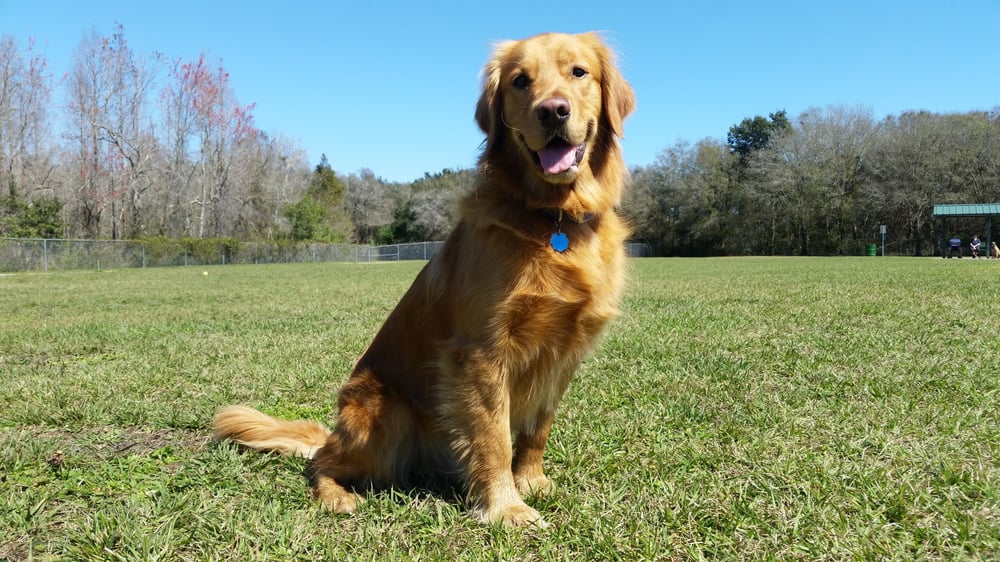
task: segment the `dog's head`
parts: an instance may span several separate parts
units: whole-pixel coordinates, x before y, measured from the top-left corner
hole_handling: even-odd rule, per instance
[[[551,33],[499,44],[485,68],[482,93],[476,109],[476,121],[488,137],[481,161],[490,172],[511,174],[509,184],[521,186],[528,206],[561,206],[572,192],[590,199],[600,194],[586,192],[608,185],[604,174],[625,174],[616,138],[621,136],[623,119],[634,109],[634,93],[615,66],[612,53],[595,34],[568,35]],[[613,201],[581,201],[580,206],[607,208],[617,203],[620,192],[600,195]]]

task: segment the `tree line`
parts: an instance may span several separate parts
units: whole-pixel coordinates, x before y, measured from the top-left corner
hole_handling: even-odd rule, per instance
[[[111,35],[101,36],[95,30],[84,36],[74,52],[72,67],[60,82],[66,103],[53,106],[54,80],[44,55],[38,52],[33,40],[22,46],[11,36],[0,36],[0,236],[103,239],[172,238],[233,238],[243,240],[286,239],[370,243],[408,242],[443,238],[454,221],[451,203],[472,182],[472,170],[444,170],[407,183],[386,182],[366,168],[347,175],[334,173],[325,156],[312,170],[302,149],[284,137],[257,128],[254,119],[255,104],[242,104],[233,92],[226,68],[203,55],[193,61],[133,51],[120,24]],[[56,120],[67,124],[56,133],[53,126]]]
[[[835,106],[808,110],[791,120],[784,111],[748,118],[730,128],[725,142],[707,139],[695,144],[680,142],[662,152],[655,163],[633,170],[633,186],[623,210],[632,218],[636,236],[649,241],[660,255],[856,255],[878,241],[880,225],[887,226],[889,252],[906,255],[938,254],[943,239],[955,233],[968,240],[975,234],[984,235],[985,219],[975,218],[935,222],[931,211],[936,203],[1000,203],[1000,110],[948,114],[914,111],[875,120],[867,108]],[[997,224],[991,237],[997,239]]]
[[[0,36],[0,236],[103,239],[182,238],[288,239],[382,244],[443,239],[455,222],[454,201],[475,182],[476,170],[443,170],[409,182],[387,182],[368,169],[346,174],[333,171],[324,155],[313,168],[300,147],[278,134],[256,127],[253,104],[240,103],[221,63],[134,52],[119,24],[111,35],[85,34],[61,83],[64,103],[53,106],[54,78],[33,41],[21,46],[11,36]],[[840,106],[808,110],[792,119],[783,111],[747,118],[731,127],[724,140],[681,141],[664,149],[654,163],[632,168],[632,186],[620,209],[632,223],[636,239],[647,241],[658,255],[857,255],[876,240],[879,225],[888,225],[892,253],[921,255],[934,252],[944,229],[981,230],[983,221],[941,225],[931,218],[931,207],[942,202],[1000,202],[1000,112],[942,114],[917,111],[877,120],[865,108]],[[56,120],[66,125],[56,133]]]

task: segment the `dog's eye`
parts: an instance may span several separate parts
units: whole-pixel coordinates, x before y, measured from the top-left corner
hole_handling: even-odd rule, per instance
[[[577,78],[581,78],[587,75],[589,73],[583,68],[578,66],[573,68],[572,72],[573,76]]]
[[[512,83],[514,87],[520,89],[524,89],[528,87],[530,80],[526,74],[519,74],[514,78]]]

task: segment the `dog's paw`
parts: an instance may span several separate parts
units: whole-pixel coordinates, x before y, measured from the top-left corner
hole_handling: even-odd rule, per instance
[[[358,494],[345,489],[331,480],[323,480],[316,483],[313,489],[314,496],[319,502],[322,508],[327,511],[338,514],[349,514],[356,510],[359,505],[364,502],[364,498]]]
[[[522,504],[508,507],[502,511],[499,520],[509,527],[533,527],[541,529],[547,528],[548,524],[542,517],[538,511],[526,505]]]
[[[518,491],[523,498],[548,496],[553,492],[554,486],[548,478],[541,474],[532,477],[524,476],[515,476],[515,484]]]
[[[476,518],[485,523],[501,523],[508,527],[532,527],[543,529],[549,526],[538,511],[521,502],[522,503],[515,503],[502,507],[494,507],[477,510],[475,514]]]

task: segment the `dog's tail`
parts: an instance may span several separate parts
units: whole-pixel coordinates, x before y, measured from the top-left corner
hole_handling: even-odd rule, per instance
[[[325,443],[331,431],[317,422],[304,420],[292,421],[281,420],[244,406],[228,406],[219,410],[215,415],[213,421],[213,438],[218,441],[228,439],[246,447],[263,451],[274,451],[286,456],[295,456],[311,459]]]

